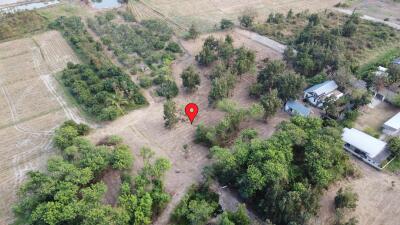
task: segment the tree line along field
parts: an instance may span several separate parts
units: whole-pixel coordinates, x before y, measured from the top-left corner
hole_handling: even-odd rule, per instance
[[[353,72],[357,72],[358,68],[370,60],[376,52],[380,52],[382,48],[385,49],[390,45],[393,49],[399,46],[400,35],[399,32],[392,28],[383,24],[360,19],[357,19],[357,13],[351,16],[328,10],[326,10],[317,14],[313,14],[306,11],[298,13],[291,11],[284,13],[272,13],[265,17],[265,22],[253,24],[250,29],[260,34],[268,36],[295,48],[300,46],[301,42],[301,38],[306,39],[307,35],[306,30],[310,35],[313,32],[330,32],[332,35],[331,42],[336,41],[336,46],[342,58],[347,61]],[[312,15],[316,15],[319,31],[308,29],[309,19]],[[330,45],[330,43],[326,42],[322,45]]]
[[[0,114],[0,129],[1,143],[0,152],[2,156],[0,162],[1,166],[0,171],[0,209],[1,213],[0,224],[6,224],[12,221],[11,205],[16,199],[16,190],[25,177],[25,173],[30,170],[43,168],[45,160],[53,153],[51,142],[51,136],[55,128],[68,118],[80,120],[76,109],[62,99],[62,92],[53,76],[65,67],[68,62],[79,62],[78,58],[60,34],[55,31],[50,31],[27,38],[0,43],[0,103],[1,107]]]
[[[108,13],[96,16],[95,18],[88,18],[88,24],[89,28],[94,31],[106,48],[112,52],[122,66],[132,75],[137,75],[141,86],[146,89],[153,85],[158,87],[156,89],[156,94],[167,98],[176,96],[177,90],[175,82],[171,76],[171,64],[182,52],[181,46],[172,39],[173,31],[165,21],[158,19],[143,20],[139,23],[134,23],[134,19],[129,12],[120,12],[125,21],[121,24],[113,21],[118,16],[108,11]]]

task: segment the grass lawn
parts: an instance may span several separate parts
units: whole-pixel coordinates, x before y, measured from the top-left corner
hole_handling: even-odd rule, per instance
[[[396,173],[400,171],[400,157],[396,157],[386,168],[387,170],[391,172]]]

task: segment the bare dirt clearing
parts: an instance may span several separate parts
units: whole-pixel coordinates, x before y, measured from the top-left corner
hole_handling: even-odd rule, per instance
[[[383,20],[388,17],[389,22],[400,24],[400,3],[392,0],[358,0],[351,4],[350,10],[356,9],[359,13],[363,14]]]
[[[222,18],[237,20],[238,16],[242,14],[244,10],[249,9],[256,11],[262,20],[266,19],[269,13],[274,12],[279,12],[286,13],[290,8],[297,12],[308,9],[311,11],[317,11],[332,7],[334,5],[341,1],[337,0],[328,0],[324,1],[312,0],[304,1],[282,0],[201,0],[142,0],[142,3],[157,12],[163,15],[168,19],[181,26],[188,28],[193,23],[199,26],[201,31],[210,31],[214,29],[214,25],[219,23]]]
[[[356,210],[350,216],[356,216],[359,221],[359,224],[366,225],[398,225],[400,220],[400,179],[398,176],[378,171],[358,160],[354,158],[353,163],[361,170],[362,178],[340,182],[327,190],[324,194],[320,202],[321,208],[318,214],[320,216],[312,220],[311,224],[333,224],[334,220],[334,198],[340,187],[352,187],[355,192],[359,194],[359,199]],[[395,184],[393,188],[392,184],[393,180]]]
[[[364,108],[361,112],[361,114],[358,118],[354,127],[360,130],[364,130],[368,128],[372,128],[376,131],[380,131],[383,124],[389,119],[395,115],[398,111],[395,107],[385,102],[382,102],[373,108],[365,107]]]
[[[0,43],[0,151],[1,156],[0,161],[0,212],[0,224],[5,224],[11,221],[11,205],[15,200],[15,194],[27,171],[41,169],[45,164],[48,157],[52,154],[51,137],[53,130],[64,121],[68,119],[80,120],[74,108],[70,107],[63,99],[53,75],[63,69],[68,62],[79,62],[72,50],[58,32],[52,31],[28,38]]]

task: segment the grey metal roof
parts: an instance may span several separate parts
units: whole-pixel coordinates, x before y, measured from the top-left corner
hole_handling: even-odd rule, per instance
[[[312,92],[319,96],[320,95],[329,93],[337,89],[338,87],[338,86],[335,81],[331,80],[327,81],[326,81],[320,84],[315,85],[305,90],[305,92]]]
[[[353,128],[349,129],[350,128],[344,128],[342,136],[342,140],[346,143],[347,143],[368,154],[369,158],[373,158],[376,156],[384,150],[387,144],[386,142],[382,141],[371,136],[363,132]]]
[[[286,104],[286,106],[290,108],[298,114],[306,117],[310,115],[311,111],[311,109],[296,101],[288,101]]]

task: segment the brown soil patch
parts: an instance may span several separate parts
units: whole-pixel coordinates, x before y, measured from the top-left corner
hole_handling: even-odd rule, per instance
[[[354,158],[353,163],[361,170],[362,178],[344,181],[330,187],[324,194],[320,202],[321,208],[318,214],[318,217],[313,219],[310,224],[333,224],[335,218],[334,215],[334,198],[340,187],[351,187],[359,196],[358,206],[355,211],[351,213],[347,216],[354,216],[359,220],[359,224],[366,225],[398,225],[400,220],[400,180],[399,176],[383,172],[378,171],[362,162]],[[395,186],[391,187],[394,180]]]

